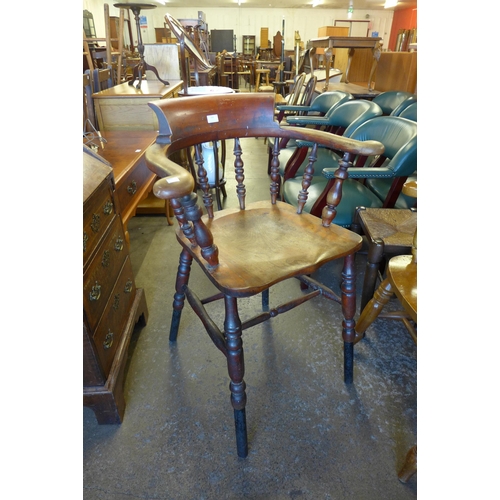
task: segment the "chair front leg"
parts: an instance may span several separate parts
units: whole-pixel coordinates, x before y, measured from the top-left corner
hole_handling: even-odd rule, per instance
[[[185,300],[185,288],[188,284],[190,273],[193,258],[189,252],[183,249],[180,256],[176,282],[176,292],[174,295],[173,308],[169,340],[173,342],[176,341],[180,322],[180,319]]]
[[[237,453],[239,457],[244,458],[248,455],[248,447],[246,423],[246,414],[245,410],[246,402],[246,385],[243,379],[244,375],[244,357],[242,337],[242,327],[237,308],[237,298],[226,296],[224,298],[226,315],[224,323],[227,351],[227,361],[228,371],[230,379],[231,403],[234,410],[234,414],[237,449]]]
[[[356,280],[354,266],[354,254],[349,254],[344,259],[344,265],[342,273],[341,293],[342,311],[344,319],[342,325],[342,335],[344,343],[344,383],[352,383],[353,379],[353,361],[355,333],[355,322],[354,318],[356,307]]]

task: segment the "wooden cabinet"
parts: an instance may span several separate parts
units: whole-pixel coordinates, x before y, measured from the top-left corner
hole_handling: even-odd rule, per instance
[[[83,404],[92,408],[99,424],[113,424],[122,422],[125,408],[123,393],[124,371],[129,343],[135,324],[141,319],[146,324],[148,314],[144,291],[136,287],[116,197],[113,170],[103,159],[84,146],[83,163]]]
[[[148,102],[161,99],[176,97],[182,86],[182,80],[173,80],[169,80],[170,85],[165,85],[157,80],[142,80],[140,90],[126,82],[93,94],[95,109],[100,131],[117,130],[158,130],[158,122],[155,114],[148,105]]]
[[[260,32],[260,49],[264,49],[269,47],[269,28],[265,27],[261,27]]]
[[[248,56],[255,57],[256,53],[256,46],[255,39],[256,39],[255,35],[243,35],[242,40],[242,54],[246,56]]]

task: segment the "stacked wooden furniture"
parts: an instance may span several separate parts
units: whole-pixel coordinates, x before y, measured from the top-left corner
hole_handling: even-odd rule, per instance
[[[124,372],[130,340],[135,324],[142,318],[143,324],[147,323],[148,311],[143,290],[136,288],[116,195],[113,168],[84,145],[83,166],[83,371],[83,404],[93,409],[99,424],[113,424],[122,422],[125,408],[123,392]]]

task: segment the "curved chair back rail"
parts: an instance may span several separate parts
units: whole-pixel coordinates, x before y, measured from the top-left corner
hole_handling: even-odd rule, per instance
[[[158,117],[159,133],[155,144],[146,151],[146,160],[149,168],[161,178],[155,185],[154,192],[157,197],[168,199],[182,198],[194,189],[194,181],[191,175],[180,166],[167,158],[176,152],[197,144],[234,138],[257,137],[272,137],[306,141],[317,144],[329,149],[342,151],[350,157],[358,155],[380,155],[385,150],[380,142],[354,140],[314,129],[281,125],[274,120],[274,94],[243,93],[212,96],[194,96],[181,99],[161,100],[148,103]],[[274,204],[279,190],[279,139],[274,147],[271,198]],[[236,179],[242,175],[241,157],[235,156]],[[237,193],[240,199],[240,206],[244,208],[244,195],[242,188],[238,188]],[[199,180],[203,190],[203,175]],[[330,223],[327,218],[322,223],[327,225]],[[211,212],[210,202],[206,211]],[[208,182],[205,189],[208,193]]]
[[[382,109],[385,115],[389,115],[405,100],[410,97],[415,97],[415,95],[409,92],[401,91],[386,91],[388,92],[383,92],[374,97],[373,102],[376,102]]]

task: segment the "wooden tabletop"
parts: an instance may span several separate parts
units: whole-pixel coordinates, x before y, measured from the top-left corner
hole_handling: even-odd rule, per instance
[[[381,39],[380,37],[349,37],[329,36],[317,38],[310,40],[312,47],[333,48],[375,48],[377,44]]]
[[[141,88],[137,89],[134,85],[130,85],[126,82],[93,94],[93,99],[108,98],[139,97],[143,97],[151,99],[156,98],[160,98],[166,94],[180,89],[183,83],[183,80],[177,80],[169,79],[169,85],[165,85],[158,80],[145,80],[143,79],[141,83]]]
[[[340,91],[346,92],[352,94],[355,99],[365,99],[370,100],[382,92],[375,90],[369,90],[367,85],[363,86],[357,84],[349,83],[329,83],[327,92]],[[324,92],[323,88],[326,82],[322,81],[316,85],[315,90],[320,94]]]
[[[119,130],[115,131],[105,131],[101,134],[106,140],[103,146],[101,144],[97,153],[111,164],[116,183],[118,184],[123,174],[131,163],[136,161],[143,155],[145,151],[156,139],[157,135],[157,131],[151,130]]]

